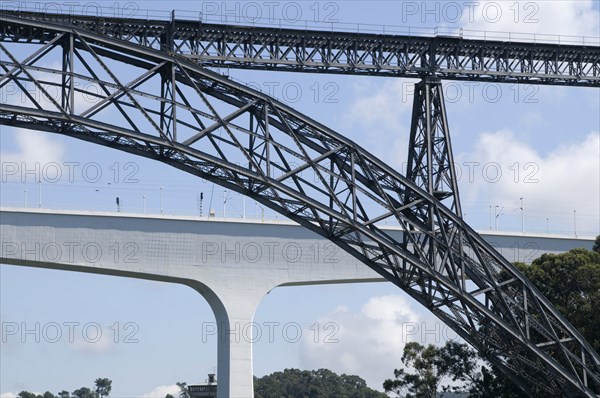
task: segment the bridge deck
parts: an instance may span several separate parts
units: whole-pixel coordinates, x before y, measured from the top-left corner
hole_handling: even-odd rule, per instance
[[[172,240],[179,241],[184,234],[182,226],[196,225],[194,235],[200,241],[219,242],[219,249],[225,240],[229,247],[234,246],[241,230],[252,230],[253,241],[263,243],[279,239],[283,240],[279,247],[297,246],[300,230],[304,239],[311,239],[310,243],[301,248],[307,260],[313,259],[315,245],[322,248],[327,247],[326,251],[320,253],[321,257],[334,253],[334,249],[328,240],[312,233],[293,221],[285,220],[264,220],[212,217],[208,219],[204,217],[158,214],[122,213],[93,211],[0,207],[0,214],[5,218],[0,225],[0,242],[12,242],[15,238],[12,234],[4,235],[10,219],[33,217],[42,225],[49,219],[78,220],[77,228],[86,223],[97,224],[102,226],[123,222],[127,225],[139,225],[138,231],[143,231],[147,225],[156,226],[154,232],[164,231],[180,231],[181,236]],[[545,253],[559,254],[580,247],[591,249],[595,238],[591,236],[571,236],[566,235],[480,230],[479,234],[506,258],[510,261],[530,263]],[[352,257],[335,249],[336,262],[324,262],[324,267],[341,262],[352,265],[352,270],[357,274],[347,279],[356,282],[383,279]],[[386,226],[382,227],[392,236],[401,239],[402,229],[398,226]],[[312,277],[319,277],[316,283],[322,283],[327,280],[332,283],[340,278],[332,272],[325,280],[316,271]],[[217,238],[213,237],[215,228],[222,230],[225,235]],[[209,258],[221,259],[221,252],[210,253]],[[197,244],[195,249],[201,251],[203,244]],[[133,238],[129,237],[124,242],[131,242]],[[2,252],[5,248],[0,246],[0,258]],[[269,245],[263,247],[266,253]],[[254,263],[250,262],[246,265],[251,267]],[[138,244],[147,244],[139,240]]]
[[[595,45],[583,45],[516,42],[496,40],[478,40],[447,36],[425,37],[398,35],[305,30],[204,23],[200,21],[174,19],[170,21],[26,12],[2,11],[0,17],[3,22],[1,41],[30,41],[36,28],[33,24],[27,29],[28,21],[74,26],[155,49],[184,55],[203,66],[322,73],[408,77],[436,76],[445,79],[474,81],[600,87],[600,47]],[[40,29],[38,40],[46,40]]]

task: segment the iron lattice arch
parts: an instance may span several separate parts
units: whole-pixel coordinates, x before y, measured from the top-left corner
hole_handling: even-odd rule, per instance
[[[0,36],[0,91],[7,100],[0,105],[0,124],[56,133],[110,147],[163,162],[246,195],[332,241],[408,293],[437,316],[530,395],[595,397],[600,388],[600,357],[583,338],[512,264],[505,260],[453,211],[459,202],[446,206],[441,200],[455,200],[435,193],[453,182],[440,177],[430,191],[403,176],[352,141],[274,99],[203,68],[181,57],[87,31],[33,21],[4,21]],[[399,223],[406,232],[402,240],[396,240],[379,226],[388,219]],[[413,117],[430,121],[427,109]],[[415,174],[425,175],[415,163]],[[17,31],[28,31],[32,35],[12,34]],[[440,166],[448,163],[449,159],[440,159]]]

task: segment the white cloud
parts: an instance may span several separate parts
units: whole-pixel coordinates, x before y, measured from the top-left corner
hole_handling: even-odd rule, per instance
[[[401,79],[387,79],[380,85],[378,80],[355,86],[354,100],[345,114],[349,114],[347,129],[354,132],[353,139],[370,152],[395,167],[401,167],[407,156],[407,146],[410,129],[409,117],[412,107],[414,88],[414,81]]]
[[[472,8],[465,7],[461,20],[462,26],[466,29],[499,32],[511,32],[513,37],[518,37],[517,33],[581,36],[598,38],[599,34],[600,16],[599,11],[593,8],[593,0],[561,1],[508,1],[478,1],[476,6]],[[565,37],[564,40],[576,40],[575,36],[570,38]],[[555,40],[549,36],[546,40]]]
[[[517,135],[511,131],[503,130],[492,133],[488,132],[480,135],[472,152],[458,156],[458,163],[463,165],[467,162],[476,162],[471,177],[467,168],[463,167],[460,188],[464,206],[493,203],[505,207],[503,222],[511,213],[519,219],[520,211],[516,213],[519,197],[524,197],[526,213],[530,226],[530,231],[537,226],[537,230],[545,230],[547,216],[553,230],[563,232],[573,231],[573,210],[578,211],[577,227],[580,232],[597,233],[599,228],[600,198],[600,133],[596,132],[589,133],[581,142],[564,144],[543,155],[534,148],[518,140]]]
[[[0,393],[0,398],[19,398],[18,393],[8,392],[3,392],[5,393]],[[36,395],[42,395],[45,393],[39,392],[33,392],[29,391],[33,394]]]
[[[415,83],[399,79],[385,80],[383,84],[369,83],[355,87],[357,92],[356,100],[351,106],[350,118],[361,124],[378,125],[387,129],[400,127],[400,123],[398,119],[399,114],[412,108],[412,96],[414,84]]]
[[[77,334],[74,342],[68,345],[75,351],[83,353],[96,354],[109,352],[115,349],[116,347],[111,335],[107,333],[102,333],[102,330],[96,327],[90,325],[81,335]]]
[[[61,143],[56,141],[56,136],[46,133],[17,128],[12,135],[16,145],[15,151],[1,153],[2,163],[14,163],[20,168],[22,163],[25,163],[27,169],[33,169],[37,163],[41,166],[54,162],[61,164],[65,152],[65,148]],[[4,126],[2,130],[9,128]],[[3,138],[7,136],[3,135]]]
[[[308,369],[327,368],[339,373],[355,374],[365,379],[372,388],[380,389],[384,379],[393,377],[393,370],[402,366],[401,358],[405,344],[410,341],[418,341],[422,343],[442,342],[455,336],[442,323],[424,319],[411,306],[405,297],[398,295],[373,297],[363,305],[359,313],[352,313],[345,307],[340,307],[318,320],[321,328],[316,339],[314,327],[303,332],[303,336],[311,336],[302,341],[303,346],[300,359],[302,367]]]
[[[175,384],[172,385],[165,385],[156,387],[151,391],[140,396],[139,398],[164,398],[168,393],[176,397],[179,396],[180,388]]]

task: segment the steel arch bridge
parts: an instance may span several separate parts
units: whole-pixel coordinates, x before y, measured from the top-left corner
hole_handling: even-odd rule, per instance
[[[440,78],[513,81],[600,87],[600,48],[519,44],[466,42],[456,39],[379,37],[381,53],[392,40],[398,47],[385,57],[389,62],[362,67],[371,55],[350,45],[362,37],[343,34],[319,41],[302,40],[304,47],[292,43],[309,32],[282,33],[218,26],[189,27],[185,22],[144,21],[2,12],[0,34],[0,89],[7,100],[0,104],[0,124],[61,134],[163,162],[246,195],[327,238],[397,285],[436,315],[530,395],[579,397],[596,397],[600,389],[600,357],[583,337],[524,276],[462,220]],[[243,68],[261,64],[266,69],[286,68],[334,73],[381,74],[421,77],[414,99],[409,166],[405,177],[352,141],[274,99],[205,68],[225,62]],[[378,226],[384,220],[395,220],[405,229],[403,240],[395,240]],[[334,60],[311,61],[301,54],[333,54],[346,51]],[[211,55],[206,51],[190,55],[180,50],[184,44],[193,48],[213,48],[221,53]],[[318,50],[321,42],[336,48]],[[239,34],[232,40],[231,29]],[[22,101],[9,100],[22,95]],[[279,40],[277,47],[268,40]]]

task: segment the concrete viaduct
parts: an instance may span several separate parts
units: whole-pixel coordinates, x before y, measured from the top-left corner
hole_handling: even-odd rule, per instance
[[[231,330],[232,325],[250,323],[261,300],[273,288],[283,286],[334,283],[388,282],[372,270],[333,243],[294,223],[253,221],[159,215],[6,208],[0,208],[0,263],[129,277],[184,284],[196,290],[207,300],[213,311],[219,329]],[[530,262],[544,253],[559,253],[578,247],[592,248],[594,238],[480,231],[481,235],[510,261]],[[252,347],[250,341],[218,338],[218,397],[253,397]],[[400,238],[403,231],[389,227],[389,233]]]

